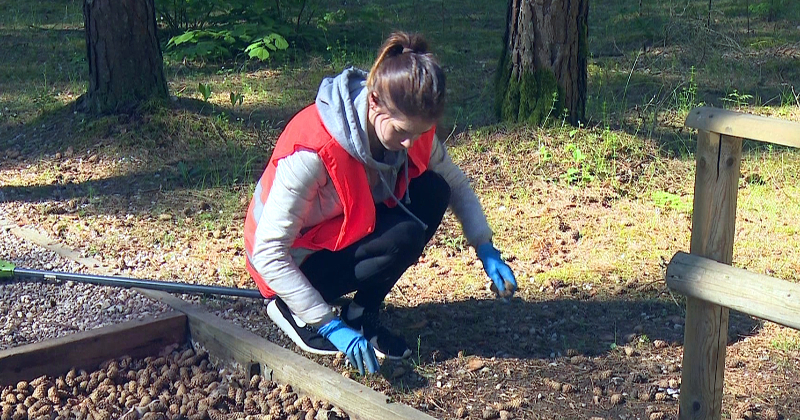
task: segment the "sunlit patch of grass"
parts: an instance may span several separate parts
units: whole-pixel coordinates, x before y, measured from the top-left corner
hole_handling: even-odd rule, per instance
[[[800,215],[798,208],[800,201],[800,189],[793,187],[776,188],[770,185],[750,187],[740,190],[736,233],[733,260],[735,265],[743,267],[753,271],[788,280],[800,281],[799,271],[800,267],[800,234],[795,223]]]
[[[771,339],[770,344],[773,349],[787,353],[800,352],[800,332],[787,329],[781,329],[780,334],[779,334]]]

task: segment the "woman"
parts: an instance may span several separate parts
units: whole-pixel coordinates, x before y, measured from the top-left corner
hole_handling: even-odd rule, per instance
[[[451,160],[442,144],[435,137],[435,124],[444,111],[445,76],[421,37],[400,32],[392,34],[385,42],[369,74],[352,68],[322,82],[315,102],[293,117],[279,138],[266,169],[258,183],[247,213],[245,232],[247,268],[265,298],[276,297],[268,305],[268,316],[303,349],[316,354],[332,354],[342,350],[361,373],[378,371],[377,357],[404,358],[412,354],[404,339],[381,325],[377,314],[381,303],[402,274],[418,260],[449,205],[461,223],[468,242],[475,247],[488,275],[500,291],[510,295],[516,288],[515,277],[491,242],[492,233],[479,202],[462,171]],[[353,300],[336,315],[329,302],[355,290]]]

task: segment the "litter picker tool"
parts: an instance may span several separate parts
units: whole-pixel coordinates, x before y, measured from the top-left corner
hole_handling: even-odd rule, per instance
[[[111,276],[84,274],[29,269],[17,267],[12,263],[0,259],[0,280],[13,278],[34,280],[69,281],[126,288],[138,288],[156,290],[173,293],[220,295],[264,299],[257,289],[249,289],[217,286],[199,285],[186,283],[139,279],[117,276]]]

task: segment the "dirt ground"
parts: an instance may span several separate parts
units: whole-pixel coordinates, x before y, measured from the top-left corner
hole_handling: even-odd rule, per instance
[[[669,293],[663,281],[664,260],[628,278],[609,277],[600,282],[580,284],[536,280],[536,275],[553,269],[566,261],[589,257],[577,251],[583,220],[617,218],[619,197],[607,201],[597,189],[577,189],[545,182],[537,187],[538,206],[513,209],[520,220],[547,212],[550,219],[561,221],[551,229],[534,232],[499,232],[497,236],[538,235],[538,248],[529,255],[510,255],[510,263],[520,277],[520,293],[508,304],[493,298],[481,281],[459,282],[463,278],[482,279],[482,270],[471,249],[451,241],[458,224],[450,215],[420,261],[403,277],[388,298],[383,317],[387,325],[404,334],[415,352],[409,362],[384,364],[380,377],[358,378],[330,358],[314,359],[386,394],[391,399],[415,407],[438,418],[503,419],[676,419],[680,389],[684,315],[682,297]],[[220,195],[184,190],[180,178],[168,167],[132,175],[120,175],[142,157],[104,156],[102,142],[87,150],[60,149],[49,141],[70,125],[64,121],[43,134],[24,129],[18,134],[29,139],[27,146],[0,152],[0,211],[18,224],[36,228],[72,248],[99,259],[111,269],[128,276],[246,287],[253,287],[243,270],[242,219],[249,191],[228,191],[242,206],[238,214],[218,215]],[[800,419],[799,347],[777,343],[798,343],[795,332],[739,314],[731,314],[723,418]],[[217,304],[268,322],[262,302],[220,300]],[[52,152],[43,157],[35,153],[37,142],[47,142]],[[677,230],[688,233],[689,219],[683,216]],[[43,179],[44,170],[57,168],[58,176]],[[688,245],[675,244],[675,252]],[[284,338],[278,342],[292,348]]]

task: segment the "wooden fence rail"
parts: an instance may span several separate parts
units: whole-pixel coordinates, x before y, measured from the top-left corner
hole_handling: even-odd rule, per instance
[[[796,123],[713,108],[701,107],[690,111],[685,126],[697,129],[696,176],[695,182],[690,252],[692,256],[676,255],[668,268],[667,285],[687,294],[681,393],[678,420],[720,420],[728,326],[729,306],[756,316],[769,315],[782,320],[786,324],[785,316],[765,308],[756,308],[754,296],[763,293],[763,288],[744,302],[740,296],[738,301],[723,291],[731,292],[733,276],[740,276],[741,272],[735,271],[728,275],[706,259],[712,260],[721,265],[730,265],[732,261],[738,188],[743,138],[796,147],[800,147],[800,124]],[[768,280],[758,277],[758,281],[779,292],[783,286],[772,279]],[[796,297],[795,288],[785,291]],[[796,310],[798,305],[794,304],[785,311]]]
[[[673,290],[685,295],[722,306],[785,326],[800,330],[800,284],[794,283],[741,269],[690,254],[679,252],[673,257],[668,266],[666,276],[667,285]]]

